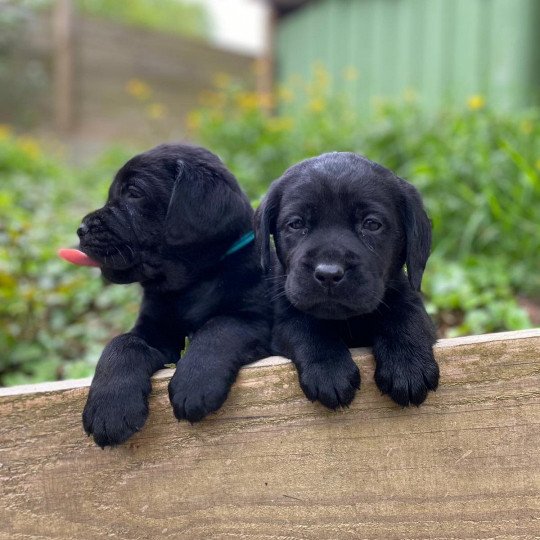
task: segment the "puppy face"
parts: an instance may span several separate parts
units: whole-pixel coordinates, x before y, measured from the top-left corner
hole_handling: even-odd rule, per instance
[[[79,229],[80,249],[99,264],[105,277],[114,283],[174,281],[178,286],[188,277],[190,261],[216,258],[238,237],[238,232],[249,229],[252,213],[249,202],[240,189],[234,177],[216,156],[205,149],[180,145],[161,145],[128,161],[117,173],[111,186],[106,204],[85,217]]]
[[[286,171],[282,178],[274,183],[255,216],[264,267],[269,263],[269,235],[274,236],[277,255],[286,273],[284,291],[289,301],[298,309],[323,319],[344,319],[374,311],[382,301],[390,281],[407,262],[409,279],[413,288],[419,289],[422,275],[429,253],[431,235],[429,222],[415,188],[386,169],[360,156],[349,153],[331,153],[301,162]]]

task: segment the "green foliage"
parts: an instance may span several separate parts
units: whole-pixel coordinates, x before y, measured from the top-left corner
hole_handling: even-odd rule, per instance
[[[358,117],[344,97],[333,96],[324,72],[318,71],[312,84],[280,89],[275,96],[256,95],[222,76],[217,78],[220,88],[205,97],[205,104],[190,115],[189,124],[193,136],[221,156],[254,200],[293,162],[330,150],[357,151],[387,166],[419,186],[434,224],[434,249],[423,283],[429,311],[437,319],[442,335],[454,335],[523,328],[531,324],[515,299],[517,293],[536,298],[540,293],[540,236],[537,229],[540,222],[540,124],[537,111],[510,115],[496,114],[477,99],[462,110],[445,110],[436,117],[425,116],[414,103],[379,104],[370,117]],[[140,295],[137,286],[104,286],[96,269],[74,267],[56,258],[57,247],[76,245],[75,231],[83,215],[103,203],[112,173],[130,156],[124,149],[114,149],[96,163],[82,171],[67,167],[60,158],[47,157],[34,139],[12,136],[8,128],[0,125],[0,351],[0,384],[12,384],[90,375],[105,343],[114,335],[127,330],[135,319]],[[273,106],[278,113],[268,114]]]
[[[205,36],[207,32],[207,26],[206,12],[202,6],[174,0],[76,0],[76,4],[83,13],[109,19],[126,24],[170,33],[193,36]]]
[[[449,337],[507,330],[515,330],[530,327],[530,322],[526,313],[516,302],[507,269],[502,261],[484,257],[468,259],[459,263],[445,261],[436,251],[428,263],[428,269],[422,290],[427,298],[427,311],[438,320],[440,332]]]
[[[203,6],[179,0],[74,0],[74,4],[79,11],[85,14],[115,21],[119,23],[180,35],[205,37],[208,30],[208,23],[206,11]],[[0,28],[3,32],[20,27],[32,12],[37,12],[52,8],[54,0],[0,0]]]
[[[56,252],[59,247],[77,244],[75,232],[82,215],[103,203],[111,174],[125,159],[125,154],[110,155],[83,174],[61,165],[59,161],[45,157],[36,141],[29,138],[16,138],[0,127],[0,276],[0,384],[15,384],[90,375],[104,343],[114,335],[128,329],[135,317],[139,295],[136,287],[105,287],[96,269],[76,268],[58,259]]]
[[[192,136],[217,152],[232,169],[252,197],[256,198],[290,165],[307,157],[334,150],[357,152],[383,164],[416,185],[422,193],[434,227],[434,253],[428,265],[424,286],[431,311],[447,334],[477,333],[530,326],[527,315],[516,303],[515,294],[540,295],[540,131],[538,110],[503,115],[488,109],[482,96],[473,96],[462,109],[447,109],[434,116],[426,115],[410,96],[400,104],[376,103],[372,115],[357,115],[345,97],[331,92],[331,83],[323,70],[317,69],[312,83],[297,82],[282,88],[271,97],[252,93],[236,83],[218,78],[216,91],[205,96],[203,105],[188,118]],[[271,104],[275,113],[268,113]]]

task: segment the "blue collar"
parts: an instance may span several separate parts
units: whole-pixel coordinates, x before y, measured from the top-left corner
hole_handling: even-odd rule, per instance
[[[254,231],[250,231],[245,233],[242,237],[232,244],[231,246],[221,258],[220,260],[224,259],[228,256],[238,251],[246,246],[254,240],[255,236]]]

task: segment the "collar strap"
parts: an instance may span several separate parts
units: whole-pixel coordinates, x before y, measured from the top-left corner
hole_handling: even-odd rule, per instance
[[[243,248],[249,244],[254,240],[255,236],[254,230],[249,232],[245,233],[242,237],[232,244],[231,246],[221,258],[220,260],[224,259],[228,256],[238,251]]]

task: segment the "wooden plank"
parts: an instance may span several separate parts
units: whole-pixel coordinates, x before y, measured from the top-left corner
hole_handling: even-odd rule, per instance
[[[103,451],[83,436],[80,417],[87,391],[85,387],[38,386],[33,394],[6,388],[0,395],[0,539],[170,538],[205,539],[391,539],[396,538],[479,539],[531,539],[540,537],[540,330],[442,341],[435,349],[442,375],[440,389],[419,408],[401,409],[379,393],[373,382],[373,361],[368,351],[353,351],[364,377],[361,391],[348,410],[333,413],[303,398],[293,366],[283,359],[273,359],[243,370],[223,409],[195,426],[174,421],[165,389],[172,370],[163,371],[155,378],[147,426],[124,446]]]

